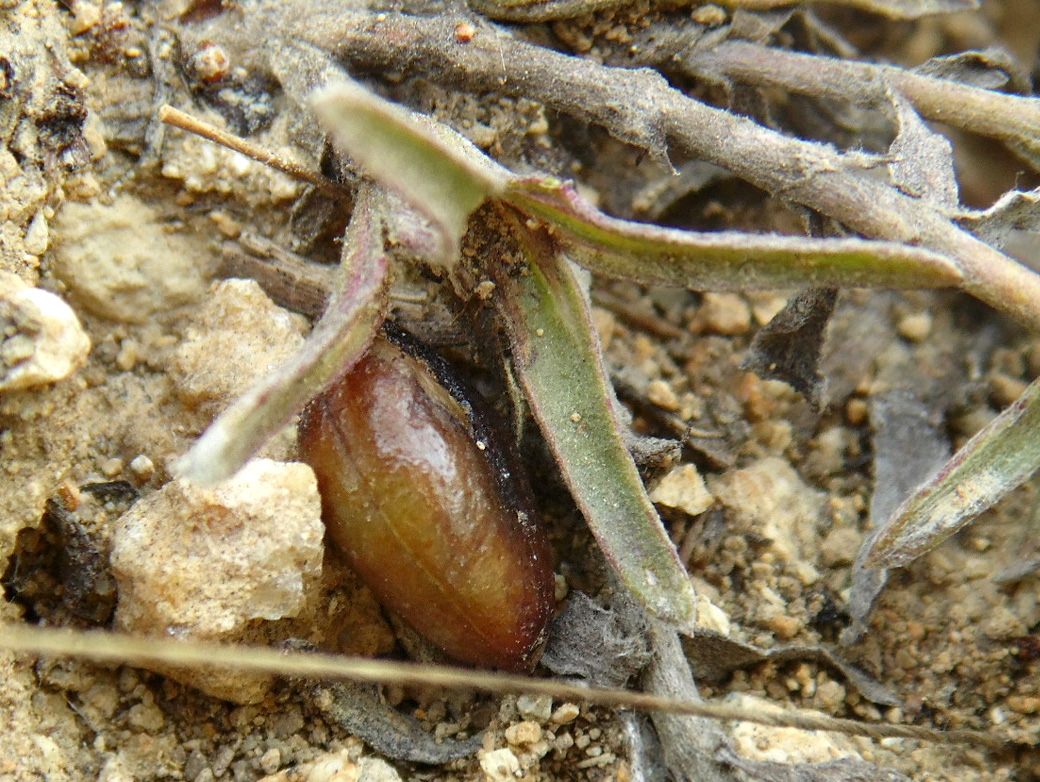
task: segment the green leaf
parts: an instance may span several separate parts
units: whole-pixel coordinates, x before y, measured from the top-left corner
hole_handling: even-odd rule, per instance
[[[629,589],[652,612],[685,633],[692,633],[696,615],[696,597],[688,576],[645,491],[637,469],[619,434],[617,405],[602,362],[598,340],[593,329],[587,299],[568,264],[545,233],[530,231],[519,216],[505,215],[513,225],[505,227],[521,244],[519,252],[526,262],[513,264],[503,256],[492,262],[492,273],[500,294],[496,296],[511,342],[516,373],[544,436],[554,454],[568,486],[602,550]]]
[[[469,215],[487,198],[501,192],[510,174],[481,153],[466,140],[446,127],[378,97],[355,83],[341,82],[318,91],[312,100],[314,110],[330,130],[334,139],[363,170],[411,205],[433,225],[439,235],[436,262],[452,264],[457,256],[458,245]]]
[[[1029,478],[1040,466],[1040,378],[1031,384],[1020,398],[977,434],[941,468],[938,474],[923,484],[894,514],[893,520],[879,536],[868,556],[867,564],[872,567],[894,567],[906,564],[939,544]]]
[[[951,261],[936,252],[897,243],[859,239],[826,239],[731,232],[698,233],[627,221],[607,216],[579,196],[572,185],[543,176],[511,180],[502,198],[524,212],[538,217],[551,225],[569,257],[598,274],[650,284],[674,285],[700,290],[745,290],[816,286],[863,287],[893,289],[917,289],[960,285],[962,274]]]
[[[328,307],[299,352],[285,364],[255,384],[222,413],[192,447],[173,467],[177,475],[205,485],[212,485],[231,476],[330,382],[351,366],[367,349],[385,314],[388,261],[383,249],[382,219],[372,187],[365,187],[359,193],[344,244],[344,254]]]

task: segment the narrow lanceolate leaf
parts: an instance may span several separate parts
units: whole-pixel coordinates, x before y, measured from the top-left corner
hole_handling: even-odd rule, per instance
[[[867,564],[874,567],[893,567],[906,564],[936,546],[1025,481],[1040,467],[1040,378],[1032,383],[1021,397],[975,436],[943,466],[937,475],[919,488],[896,512],[894,521],[875,543]]]
[[[511,180],[503,199],[550,224],[570,257],[596,273],[649,284],[675,285],[700,290],[741,290],[815,286],[862,287],[892,289],[913,289],[958,286],[963,275],[948,258],[931,251],[898,243],[857,239],[819,239],[790,236],[748,234],[733,232],[698,233],[621,220],[605,215],[582,198],[570,184],[542,176]]]
[[[521,240],[520,252],[526,262],[514,263],[502,258],[492,264],[494,279],[502,295],[497,297],[511,342],[516,372],[535,417],[575,499],[604,553],[626,585],[648,609],[683,632],[692,633],[696,614],[694,589],[646,493],[636,468],[620,436],[614,396],[605,373],[586,298],[568,264],[545,234],[532,232],[515,217],[513,234]]]
[[[173,468],[179,476],[207,485],[212,485],[231,476],[330,382],[351,366],[365,352],[384,316],[388,262],[383,250],[382,221],[376,201],[381,198],[369,187],[360,191],[345,239],[343,259],[328,308],[299,352],[284,365],[258,382],[224,411]]]
[[[428,260],[449,264],[455,260],[459,241],[470,213],[488,197],[501,191],[509,174],[450,129],[378,97],[355,83],[341,82],[320,90],[313,98],[314,110],[329,129],[333,138],[362,169],[413,207],[431,223],[440,235],[437,257]]]

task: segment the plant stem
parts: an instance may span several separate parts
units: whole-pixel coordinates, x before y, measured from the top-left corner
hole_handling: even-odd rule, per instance
[[[791,92],[821,97],[865,103],[885,102],[888,84],[903,93],[923,117],[956,126],[969,131],[1007,141],[1040,140],[1040,99],[1007,94],[979,88],[946,79],[922,75],[893,66],[865,63],[787,51],[742,41],[726,41],[713,46],[697,48],[682,60],[684,68],[693,74],[716,75],[763,87],[778,87]]]
[[[159,108],[157,116],[160,121],[195,134],[240,153],[261,163],[312,185],[323,192],[340,197],[344,194],[345,188],[318,173],[274,153],[241,137],[223,130],[168,105],[164,105]]]
[[[606,127],[616,138],[639,147],[666,161],[669,141],[694,157],[718,164],[773,195],[814,209],[869,237],[928,247],[955,260],[965,274],[964,289],[1035,331],[1040,331],[1040,277],[962,230],[931,203],[905,195],[848,156],[827,145],[787,137],[745,118],[690,98],[669,85],[661,75],[649,69],[613,68],[518,41],[493,27],[482,27],[469,43],[454,43],[454,27],[463,17],[418,18],[395,14],[351,14],[339,12],[315,13],[296,24],[293,34],[357,66],[407,74],[421,64],[422,75],[440,83],[473,91],[487,90],[541,101],[552,108]]]

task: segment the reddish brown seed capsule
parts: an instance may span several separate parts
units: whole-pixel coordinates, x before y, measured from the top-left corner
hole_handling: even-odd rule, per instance
[[[553,573],[547,538],[528,508],[510,507],[505,494],[518,494],[502,480],[517,481],[516,471],[493,468],[488,456],[494,445],[482,437],[483,452],[475,440],[467,408],[450,395],[424,364],[385,339],[378,339],[363,360],[305,410],[300,431],[300,453],[315,471],[323,499],[323,516],[330,535],[349,563],[381,601],[452,658],[482,666],[518,670],[531,668],[555,605]]]

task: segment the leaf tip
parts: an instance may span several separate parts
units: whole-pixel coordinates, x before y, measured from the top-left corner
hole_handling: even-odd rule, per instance
[[[208,429],[186,453],[173,461],[171,465],[171,473],[174,478],[187,480],[203,487],[211,487],[230,477],[242,466],[231,454],[233,441],[225,427],[220,427],[219,422]]]

